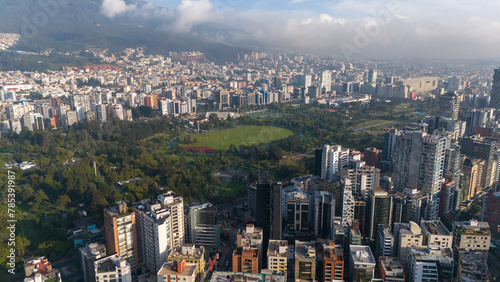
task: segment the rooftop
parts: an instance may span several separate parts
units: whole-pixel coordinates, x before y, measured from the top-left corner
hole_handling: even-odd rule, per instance
[[[198,248],[197,248],[193,245],[186,244],[179,248],[174,248],[170,254],[169,257],[175,258],[186,259],[198,259],[203,258],[204,251],[204,247],[202,245]]]
[[[430,234],[437,235],[450,236],[452,235],[450,231],[445,227],[441,221],[437,220],[435,221],[421,221],[421,226],[427,230]]]
[[[197,263],[192,263],[186,262],[185,264],[185,268],[180,272],[178,272],[176,268],[177,266],[178,261],[174,261],[170,262],[165,262],[159,271],[158,271],[157,275],[171,275],[188,276],[190,277],[197,274],[194,273],[196,273],[198,265]]]
[[[459,233],[465,235],[491,235],[489,224],[486,222],[479,222],[476,220],[472,219],[472,220],[465,222],[453,222],[454,226]]]
[[[264,274],[242,273],[232,272],[223,272],[215,271],[212,275],[211,282],[265,282],[266,280],[266,275]]]
[[[314,242],[307,242],[295,241],[295,257],[301,259],[315,259],[316,257],[316,252]]]
[[[323,255],[324,260],[344,260],[343,255],[343,249],[341,245],[323,245],[323,250],[324,248]]]
[[[371,264],[375,267],[375,261],[372,253],[369,246],[357,245],[350,245],[350,254],[355,264]]]
[[[379,260],[381,266],[385,271],[385,273],[386,277],[399,278],[403,278],[405,277],[403,268],[398,258],[396,257],[380,257]]]
[[[288,242],[285,240],[270,240],[269,243],[268,251],[268,255],[273,256],[275,256],[286,257],[288,252]]]
[[[412,248],[408,249],[413,253],[413,255],[418,262],[438,262],[442,264],[449,264],[447,265],[453,264],[453,256],[451,248],[444,248],[444,249],[436,247],[437,248],[427,247],[423,248]]]

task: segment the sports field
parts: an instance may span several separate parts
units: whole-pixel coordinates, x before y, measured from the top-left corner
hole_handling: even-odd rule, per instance
[[[269,126],[246,126],[244,127],[239,127],[190,136],[191,141],[197,139],[197,142],[188,145],[181,141],[186,146],[207,146],[215,150],[228,149],[231,144],[235,145],[237,148],[241,145],[250,145],[270,142],[286,138],[294,133],[287,129]]]

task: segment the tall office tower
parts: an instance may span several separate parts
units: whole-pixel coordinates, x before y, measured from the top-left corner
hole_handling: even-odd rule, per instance
[[[267,269],[271,270],[274,273],[281,275],[287,275],[288,256],[289,252],[288,251],[288,242],[284,240],[270,240],[268,249],[267,254]]]
[[[167,259],[173,247],[172,234],[172,225],[170,212],[163,208],[160,203],[154,203],[148,200],[141,203],[134,204],[133,206],[136,216],[136,220],[139,255],[139,260],[151,273],[157,273],[161,268],[163,264]]]
[[[464,195],[463,200],[469,200],[475,196],[477,192],[480,192],[484,187],[481,182],[481,180],[486,168],[486,164],[484,160],[479,159],[475,159],[465,158],[462,169],[463,173],[462,184],[462,188]]]
[[[315,245],[315,241],[309,242],[303,242],[296,240],[295,243],[295,271],[294,276],[295,280],[316,280],[316,265],[317,259]]]
[[[411,221],[418,223],[420,223],[420,220],[424,217],[429,201],[429,196],[421,192],[414,188],[405,188],[403,193],[397,192],[393,194],[393,223],[407,223]]]
[[[380,167],[382,156],[382,151],[374,147],[369,147],[371,148],[366,148],[363,153],[364,157],[364,160],[367,166],[372,166],[377,168],[381,168]]]
[[[460,100],[458,95],[454,92],[449,92],[445,94],[440,96],[439,97],[439,116],[445,118],[456,120],[458,119],[459,110],[460,104]]]
[[[70,126],[77,123],[78,121],[77,112],[75,111],[67,111],[66,118],[66,126]]]
[[[396,138],[396,142],[394,150],[393,166],[393,170],[391,178],[394,184],[395,190],[402,191],[403,189],[408,187],[417,188],[420,163],[420,155],[421,143],[420,141],[426,134],[422,132],[414,131],[406,131]]]
[[[495,140],[482,137],[475,135],[463,138],[461,144],[461,153],[471,158],[477,158],[485,161],[486,162],[484,171],[483,171],[480,182],[480,187],[483,188],[490,187],[493,183],[494,178],[491,177],[494,175],[493,168],[495,160],[494,153],[497,145]]]
[[[81,248],[80,249],[80,255],[81,259],[84,282],[92,282],[96,281],[95,271],[95,267],[94,262],[106,256],[106,248],[104,244],[96,243],[91,243],[86,246]]]
[[[295,77],[295,81],[297,85],[297,86],[301,87],[305,87],[306,89],[310,86],[312,85],[312,76],[310,75],[298,75]]]
[[[403,133],[399,130],[395,129],[390,130],[384,134],[384,146],[382,152],[382,162],[386,164],[385,166],[388,167],[389,165],[393,160],[393,156],[395,152],[396,146],[396,141],[397,137],[401,135]]]
[[[491,228],[491,232],[496,234],[500,234],[500,192],[491,191],[486,197],[483,210],[483,221],[487,222]]]
[[[349,258],[349,272],[348,277],[351,278],[346,281],[370,281],[374,278],[376,262],[371,251],[369,246],[348,245],[350,249],[348,254]]]
[[[314,195],[313,201],[314,217],[313,222],[314,234],[319,237],[326,238],[331,238],[333,225],[335,214],[335,194],[332,192],[316,191]]]
[[[128,208],[126,202],[121,201],[116,203],[116,206],[109,207],[104,210],[104,222],[106,245],[106,250],[108,255],[116,254],[127,261],[133,271],[139,268],[139,264],[138,241],[136,227],[136,220],[135,213]]]
[[[349,148],[343,148],[339,145],[330,146],[326,144],[323,148],[322,155],[321,164],[322,162],[321,171],[321,177],[323,180],[334,179],[334,175],[339,173],[342,167],[347,165],[349,161]]]
[[[495,113],[496,109],[492,108],[483,108],[479,109],[469,109],[466,113],[466,127],[465,132],[469,134],[474,134],[474,127],[484,128],[488,127],[490,123],[495,121],[496,116]]]
[[[346,227],[351,224],[354,218],[354,199],[353,195],[351,179],[349,178],[344,178],[342,185],[342,187],[343,185],[341,202],[342,206],[342,226]]]
[[[348,176],[352,180],[353,190],[354,193],[360,195],[365,199],[366,199],[368,192],[376,187],[379,187],[380,183],[380,170],[372,166],[365,166],[363,162],[356,162],[356,166],[353,168],[347,169]]]
[[[423,236],[423,245],[431,246],[436,246],[442,249],[452,248],[453,236],[451,232],[446,228],[442,222],[438,220],[432,221],[428,221],[422,220],[420,224],[421,229]]]
[[[395,253],[401,262],[402,265],[406,265],[407,253],[408,249],[422,246],[423,238],[422,232],[420,227],[414,222],[410,220],[410,223],[401,223],[395,224],[393,230],[394,230],[395,244]]]
[[[199,246],[219,248],[220,242],[220,228],[218,222],[218,215],[216,207],[209,203],[199,205],[190,207],[190,216],[192,243]]]
[[[332,240],[327,244],[323,244],[323,261],[322,281],[342,281],[344,274],[344,251],[342,245],[336,245]]]
[[[427,194],[430,198],[430,202],[426,216],[427,219],[434,220],[439,218],[439,212],[440,194],[443,175],[443,171],[446,145],[446,137],[438,136],[424,136],[421,141],[419,172],[417,189]]]
[[[455,260],[458,264],[456,269],[457,277],[456,281],[487,281],[488,266],[487,262],[488,258],[488,252],[490,247],[491,233],[488,223],[484,222],[479,222],[473,219],[471,221],[465,222],[453,222],[453,248]]]
[[[281,181],[272,185],[270,190],[269,201],[269,239],[281,240],[282,236],[282,216],[281,212],[282,208],[282,186]]]
[[[302,193],[297,193],[292,197],[287,199],[287,230],[293,232],[308,232],[310,229],[309,223],[312,221],[313,214],[309,212],[311,199],[309,194]]]
[[[455,182],[451,179],[445,178],[442,185],[440,196],[440,203],[439,212],[440,216],[445,215],[452,211],[456,210],[457,204],[461,198],[460,195],[460,184]]]
[[[490,95],[491,99],[490,104],[492,108],[499,109],[500,107],[500,68],[494,70],[493,80],[492,87]]]
[[[124,116],[123,109],[122,105],[118,104],[113,106],[113,115],[116,119],[117,118],[121,120],[124,120]]]
[[[331,72],[329,71],[324,71],[322,72],[321,81],[321,88],[323,88],[325,92],[326,93],[331,91],[331,85],[332,87],[331,78]]]
[[[107,116],[106,105],[102,104],[93,104],[92,106],[96,117],[98,121],[105,122],[107,118]]]
[[[23,115],[21,120],[22,126],[23,128],[27,128],[28,130],[33,131],[33,126],[32,115],[33,115],[32,113],[28,113]]]
[[[229,107],[230,105],[229,96],[229,92],[224,90],[218,90],[214,92],[214,98],[215,102],[219,105],[219,109],[221,109],[224,107]]]
[[[368,73],[368,82],[369,84],[373,84],[376,83],[377,79],[378,71],[377,69],[370,69]]]
[[[454,281],[453,278],[454,263],[453,254],[450,248],[429,247],[413,248],[408,250],[407,262],[406,265],[407,281],[414,282],[427,281],[431,282],[446,281]]]
[[[392,195],[389,195],[387,192],[380,188],[375,188],[369,191],[367,199],[366,219],[365,230],[365,234],[366,238],[373,240],[377,237],[377,228],[379,224],[387,225],[391,225],[392,213]]]
[[[94,281],[108,281],[112,279],[118,280],[124,282],[132,282],[132,275],[135,269],[129,264],[127,260],[121,257],[116,254],[108,256],[95,261],[94,267],[96,276]]]
[[[179,196],[172,191],[168,192],[158,196],[158,199],[164,208],[166,208],[170,213],[172,225],[172,235],[173,247],[181,247],[184,241],[185,234],[184,223],[184,206],[183,197]]]
[[[382,281],[393,282],[405,282],[405,275],[403,267],[401,263],[397,257],[380,257],[378,261],[379,263],[379,277]]]
[[[365,198],[364,198],[360,195],[355,194],[354,197],[354,221],[357,221],[359,224],[359,228],[361,233],[364,234],[366,226],[367,226],[365,218],[366,218],[366,210],[367,208],[366,203],[367,205]]]
[[[394,237],[392,232],[391,231],[390,225],[386,224],[379,224],[377,228],[377,235],[375,253],[375,258],[378,262],[379,257],[393,257],[394,255]]]

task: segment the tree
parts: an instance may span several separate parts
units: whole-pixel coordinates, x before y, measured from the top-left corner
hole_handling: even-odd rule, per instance
[[[71,202],[71,199],[66,195],[62,195],[60,196],[59,196],[55,204],[58,208],[60,210],[64,210],[66,208],[67,204]]]

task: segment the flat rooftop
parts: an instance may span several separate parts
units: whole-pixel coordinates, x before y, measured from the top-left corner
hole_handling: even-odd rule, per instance
[[[357,245],[350,245],[350,254],[355,264],[373,264],[374,267],[375,265],[375,261],[372,253],[369,246]]]
[[[223,272],[215,271],[213,273],[210,281],[213,282],[265,282],[266,280],[266,275],[264,274],[243,273],[231,272]]]
[[[179,273],[180,272],[175,271],[170,268],[177,262],[165,262],[162,267],[158,272],[157,275],[169,275],[176,276],[174,275],[190,276],[190,277],[194,275],[198,265],[197,263],[190,263],[186,262],[186,265],[183,271]]]
[[[285,240],[270,240],[269,242],[268,251],[268,255],[273,256],[286,257],[288,252],[288,242]]]
[[[202,258],[204,251],[204,247],[202,246],[198,248],[195,248],[194,245],[185,245],[182,247],[178,248],[174,248],[172,252],[170,253],[169,257],[184,259],[198,259]]]
[[[305,242],[295,241],[295,258],[304,259],[316,259],[316,253],[315,246],[314,242]]]
[[[422,221],[421,224],[422,225],[428,230],[430,234],[436,235],[451,236],[452,234],[443,224],[441,221],[437,220],[438,221]]]

